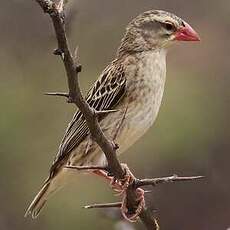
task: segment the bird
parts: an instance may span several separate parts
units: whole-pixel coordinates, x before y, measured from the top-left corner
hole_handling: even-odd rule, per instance
[[[89,90],[85,98],[90,107],[97,111],[105,111],[113,110],[113,112],[104,114],[99,120],[100,126],[108,139],[113,141],[119,145],[118,154],[123,153],[139,139],[140,139],[153,124],[158,114],[162,100],[166,77],[166,58],[168,48],[174,43],[182,41],[201,41],[198,33],[186,22],[174,14],[161,10],[149,10],[135,17],[127,26],[114,60],[107,66]],[[51,166],[48,177],[45,181],[41,189],[35,197],[25,213],[25,216],[37,217],[48,199],[67,182],[71,171],[64,166],[89,166],[98,165],[105,166],[107,163],[105,156],[100,148],[90,135],[90,131],[82,114],[81,111],[77,110],[67,128],[61,142],[57,153]]]

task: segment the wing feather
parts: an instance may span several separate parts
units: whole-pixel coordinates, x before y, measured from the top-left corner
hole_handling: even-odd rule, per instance
[[[103,110],[108,110],[113,108],[118,103],[125,93],[126,80],[122,66],[118,66],[118,68],[114,68],[115,65],[111,64],[112,65],[108,66],[100,77],[89,91],[87,95],[86,100],[91,107],[98,111]],[[69,156],[70,152],[79,145],[84,138],[89,134],[89,129],[83,116],[81,112],[77,111],[74,115],[66,130],[65,134],[60,144],[58,153],[55,158],[53,164],[51,168],[51,173],[52,175],[60,163],[63,161],[62,160]]]

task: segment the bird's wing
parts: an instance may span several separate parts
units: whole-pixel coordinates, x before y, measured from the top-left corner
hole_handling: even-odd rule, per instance
[[[91,107],[98,111],[104,110],[108,110],[114,108],[114,107],[124,95],[126,90],[126,80],[124,72],[123,67],[117,64],[116,69],[113,64],[106,68],[102,74],[89,91],[87,95],[86,100]],[[81,112],[77,111],[74,115],[66,130],[65,134],[60,144],[58,153],[55,158],[53,165],[51,168],[51,173],[58,167],[59,163],[69,155],[72,150],[78,146],[81,142],[89,133],[89,129],[83,116]]]

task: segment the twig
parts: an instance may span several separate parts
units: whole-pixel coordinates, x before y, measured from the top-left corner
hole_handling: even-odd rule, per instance
[[[69,94],[68,93],[56,92],[47,92],[45,93],[44,94],[44,95],[53,96],[59,96],[69,98]]]
[[[134,183],[134,185],[136,188],[144,186],[148,186],[149,185],[154,186],[165,183],[180,182],[190,181],[202,179],[204,178],[204,176],[200,176],[184,177],[180,177],[176,175],[172,175],[174,176],[158,178],[150,179],[143,179],[139,180],[137,179]]]
[[[98,116],[107,114],[116,112],[119,110],[103,110],[99,111],[95,111],[96,115],[98,115]]]
[[[101,208],[120,208],[122,204],[121,202],[114,202],[116,203],[111,203],[97,204],[96,204],[89,205],[82,207],[86,209]]]
[[[65,168],[70,169],[81,171],[82,169],[82,171],[87,170],[99,170],[108,171],[108,168],[100,166],[65,166]]]

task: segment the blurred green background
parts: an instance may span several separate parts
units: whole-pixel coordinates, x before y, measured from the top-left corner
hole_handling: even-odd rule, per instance
[[[79,44],[80,57],[83,70],[80,76],[81,85],[85,92],[107,64],[113,58],[127,23],[138,14],[148,9],[163,9],[173,12],[191,24],[199,32],[202,39],[200,43],[179,44],[170,50],[168,57],[168,69],[166,89],[159,116],[153,128],[125,154],[121,156],[121,160],[129,164],[130,168],[134,170],[137,177],[149,177],[168,176],[173,174],[184,175],[205,175],[207,179],[198,182],[162,185],[146,196],[148,201],[155,210],[163,230],[227,230],[230,226],[230,182],[229,178],[230,146],[230,127],[229,123],[230,107],[230,61],[229,57],[230,47],[229,43],[230,29],[230,0],[196,0],[192,1],[174,0],[80,0],[71,2],[67,28],[72,48]],[[66,91],[65,73],[60,59],[52,55],[52,50],[57,47],[48,15],[44,15],[35,1],[12,0],[10,1],[1,1],[0,16],[1,33],[0,38],[0,109],[0,157],[0,229],[4,230],[93,229],[113,229],[122,230],[143,229],[142,225],[123,225],[116,213],[111,211],[83,210],[81,206],[96,202],[108,202],[116,200],[107,185],[100,179],[86,175],[78,176],[72,184],[66,187],[50,200],[38,219],[33,221],[23,217],[26,208],[48,174],[49,167],[57,150],[64,131],[75,109],[74,105],[67,105],[64,99],[42,96],[45,91]]]

